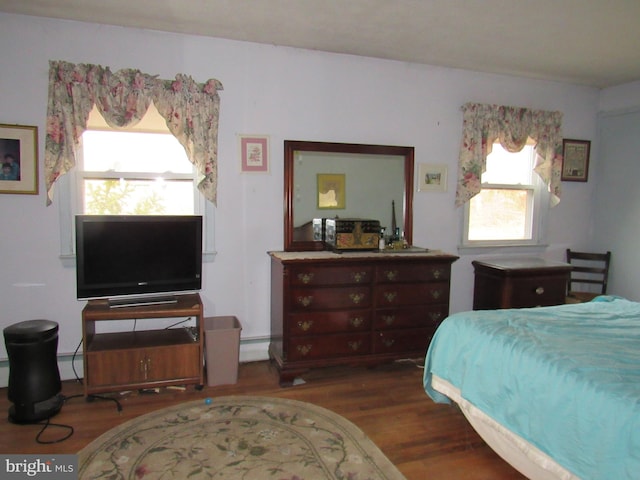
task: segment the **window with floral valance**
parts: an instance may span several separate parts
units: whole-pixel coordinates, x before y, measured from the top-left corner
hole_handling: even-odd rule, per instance
[[[197,186],[205,198],[215,204],[217,191],[217,142],[219,111],[219,92],[223,87],[217,79],[211,79],[203,83],[197,83],[189,76],[178,74],[174,80],[163,80],[135,69],[123,69],[114,73],[107,67],[88,64],[74,64],[62,61],[49,61],[49,91],[44,159],[47,205],[52,203],[54,182],[76,165],[76,156],[81,135],[86,129],[90,111],[95,105],[110,127],[133,126],[141,120],[152,102],[166,122],[168,128],[185,149],[187,156],[202,177]]]
[[[546,184],[551,195],[551,205],[559,204],[561,193],[562,147],[562,113],[555,111],[545,111],[514,107],[472,103],[468,103],[463,106],[463,133],[459,157],[456,199],[456,206],[461,206],[481,191],[481,177],[486,168],[486,157],[491,153],[494,142],[499,141],[504,148],[511,152],[518,152],[523,148],[529,137],[534,140],[537,159],[534,170]]]

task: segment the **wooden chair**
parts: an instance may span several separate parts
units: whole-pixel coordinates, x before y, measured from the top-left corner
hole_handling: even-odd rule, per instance
[[[569,282],[566,303],[581,303],[590,301],[597,296],[606,294],[608,281],[608,276],[611,256],[611,252],[599,253],[578,252],[566,249],[566,262],[572,265],[572,269]],[[588,288],[588,285],[593,285],[593,288]]]

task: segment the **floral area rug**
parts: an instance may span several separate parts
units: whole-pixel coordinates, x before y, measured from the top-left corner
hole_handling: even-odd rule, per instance
[[[337,479],[353,480],[404,479],[402,475],[371,440],[357,427],[342,417],[328,410],[308,403],[284,399],[253,396],[228,396],[186,403],[144,415],[106,432],[79,452],[79,479],[187,479],[306,480]]]

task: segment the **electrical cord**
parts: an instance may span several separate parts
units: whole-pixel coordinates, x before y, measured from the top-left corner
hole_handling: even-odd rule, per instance
[[[66,440],[72,436],[74,432],[74,428],[72,426],[68,425],[53,423],[50,422],[50,418],[48,418],[43,422],[39,422],[37,423],[44,426],[42,428],[36,436],[36,442],[39,444],[53,444],[62,442]],[[45,431],[50,426],[62,428],[68,430],[67,434],[59,439],[48,441],[41,440],[41,436]]]
[[[123,409],[121,403],[115,398],[111,397],[107,397],[93,394],[89,394],[87,398],[88,401],[93,401],[91,400],[98,399],[112,401],[116,404],[117,411],[120,413]],[[76,348],[72,358],[72,368],[77,382],[83,385],[84,383],[82,378],[78,374],[75,368],[75,361],[76,357],[81,345],[83,344],[82,338]],[[68,398],[82,397],[84,395],[76,395]],[[134,331],[135,329],[135,322],[134,324]]]
[[[45,420],[36,424],[43,426],[36,436],[36,442],[39,444],[51,444],[60,443],[66,440],[72,436],[74,432],[73,426],[64,424],[55,423],[51,422],[51,416]],[[48,427],[56,427],[64,429],[68,431],[67,434],[60,438],[53,440],[42,440],[41,437]],[[122,412],[122,407],[119,401],[115,398],[96,395],[89,395],[88,400],[98,399],[115,401],[118,413]],[[74,398],[84,397],[83,393],[78,395],[67,396],[63,397],[63,404]]]

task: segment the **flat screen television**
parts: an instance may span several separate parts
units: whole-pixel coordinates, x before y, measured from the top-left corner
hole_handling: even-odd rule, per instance
[[[161,303],[152,301],[154,296],[160,296],[164,302],[173,294],[200,290],[202,270],[202,216],[143,216],[77,215],[76,220],[76,273],[78,299],[120,299],[123,306],[130,300],[134,303]],[[130,297],[141,297],[140,302]]]

